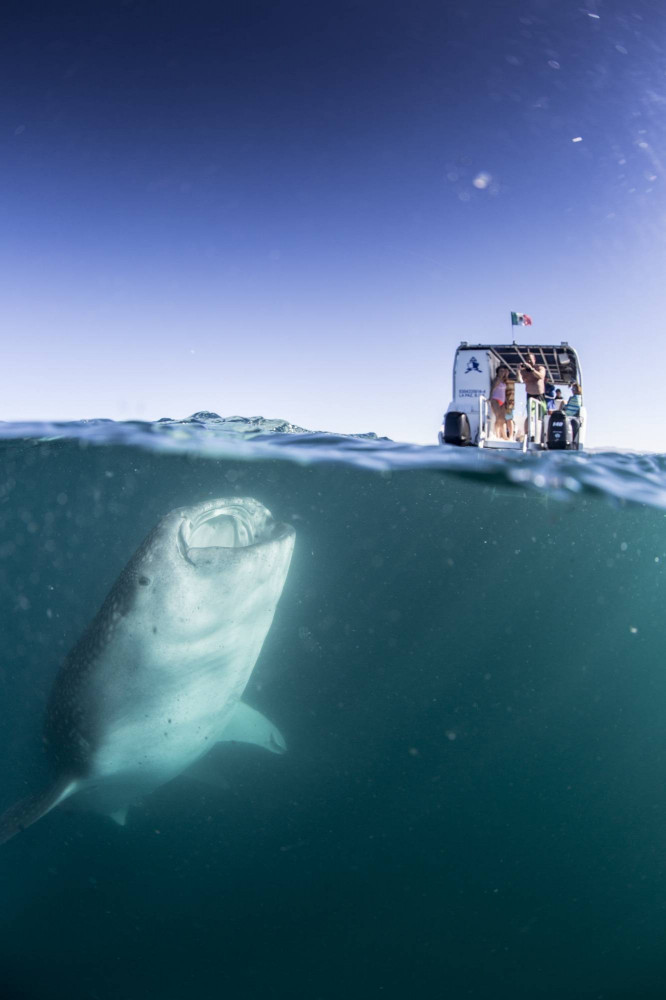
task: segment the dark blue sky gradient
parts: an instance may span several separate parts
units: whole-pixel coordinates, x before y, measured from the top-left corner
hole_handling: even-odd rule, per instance
[[[449,393],[451,354],[460,338],[499,341],[507,337],[510,309],[533,314],[535,340],[572,339],[582,353],[588,403],[601,402],[611,383],[624,392],[636,366],[616,364],[629,331],[654,370],[666,361],[661,336],[666,212],[663,165],[666,161],[666,13],[657,2],[598,2],[586,8],[553,0],[468,4],[424,2],[323,4],[250,2],[174,4],[167,2],[12,4],[0,48],[3,82],[0,109],[0,264],[5,277],[6,349],[25,379],[7,375],[5,418],[96,415],[157,417],[202,408],[279,416],[332,430],[373,429],[399,437],[431,440]],[[621,442],[623,426],[593,421],[596,443]]]

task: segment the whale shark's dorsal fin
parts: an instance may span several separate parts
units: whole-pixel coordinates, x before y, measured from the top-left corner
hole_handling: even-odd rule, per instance
[[[239,702],[221,737],[222,742],[232,741],[255,744],[274,753],[281,754],[287,751],[286,741],[276,726],[260,713],[243,702]]]
[[[34,823],[77,790],[79,783],[70,777],[65,777],[54,783],[43,793],[27,797],[14,804],[0,818],[0,845],[4,843],[23,830]]]

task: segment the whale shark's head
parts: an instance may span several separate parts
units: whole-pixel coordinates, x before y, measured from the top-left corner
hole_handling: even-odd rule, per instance
[[[182,643],[198,641],[214,631],[224,630],[229,634],[253,628],[264,631],[268,628],[285,581],[294,544],[295,532],[291,526],[275,520],[268,509],[252,498],[223,498],[177,509],[165,516],[140,548],[127,568],[124,582],[132,593],[127,595],[132,617],[164,640],[176,635]]]

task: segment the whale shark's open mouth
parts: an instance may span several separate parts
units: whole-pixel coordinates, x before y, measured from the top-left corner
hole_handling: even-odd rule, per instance
[[[250,545],[255,541],[255,525],[253,519],[244,508],[232,506],[209,511],[203,514],[194,522],[189,541],[189,548],[219,547],[238,548]]]
[[[256,501],[250,503],[239,500],[213,501],[192,512],[190,516],[185,516],[181,525],[179,539],[183,553],[186,557],[192,550],[214,548],[242,548],[267,541],[273,537],[276,525],[269,511]]]

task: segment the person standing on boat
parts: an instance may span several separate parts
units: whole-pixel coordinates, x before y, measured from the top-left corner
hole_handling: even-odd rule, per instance
[[[537,365],[536,358],[532,352],[527,355],[527,361],[522,363],[520,367],[520,373],[525,384],[527,399],[535,398],[541,401],[545,401],[545,392],[546,370],[545,365]]]
[[[503,439],[506,438],[506,419],[505,415],[507,383],[509,371],[507,366],[500,365],[497,370],[496,374],[491,385],[490,396],[490,400],[491,408],[495,418],[495,423],[494,428],[496,436]]]
[[[538,365],[534,353],[530,352],[527,356],[527,360],[520,365],[519,375],[525,385],[527,401],[527,418],[525,422],[525,434],[530,433],[529,428],[532,399],[537,400],[533,408],[537,418],[541,418],[546,412],[545,392],[546,370],[545,365]],[[534,432],[532,432],[531,440],[534,440]]]

